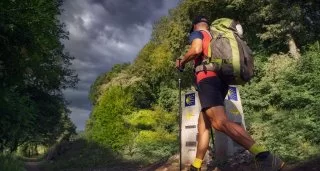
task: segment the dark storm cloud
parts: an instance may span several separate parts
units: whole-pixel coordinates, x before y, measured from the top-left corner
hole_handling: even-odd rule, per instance
[[[142,25],[147,22],[152,22],[159,17],[158,11],[162,9],[164,5],[164,1],[162,0],[89,0],[92,2],[97,5],[99,5],[103,7],[108,15],[107,16],[109,17],[105,17],[105,21],[110,22],[112,22],[116,27],[129,28],[133,25],[139,24]]]
[[[77,130],[84,130],[86,122],[86,121],[88,118],[90,111],[91,110],[88,110],[77,108],[70,107],[70,111],[71,110],[73,114],[71,115],[70,116],[71,120],[76,124],[77,128]]]
[[[139,51],[150,38],[153,23],[161,17],[167,14],[169,8],[176,6],[179,0],[76,0],[78,1],[65,0],[62,8],[64,11],[59,19],[66,24],[66,29],[69,33],[69,40],[63,40],[67,51],[75,58],[72,65],[80,79],[77,90],[65,90],[64,94],[67,100],[71,102],[69,106],[72,111],[71,118],[82,130],[84,117],[90,113],[90,104],[88,98],[88,94],[90,86],[99,75],[110,70],[114,64],[129,62],[133,61]]]
[[[90,103],[89,105],[88,100],[87,98],[83,98],[83,97],[87,97],[87,90],[73,90],[67,89],[69,90],[64,91],[65,96],[68,101],[73,101],[71,102],[77,105],[71,105],[74,106],[77,108],[84,109],[90,109]]]

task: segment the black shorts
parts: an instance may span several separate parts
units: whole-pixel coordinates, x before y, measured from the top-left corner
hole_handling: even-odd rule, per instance
[[[227,94],[229,86],[222,81],[218,76],[213,76],[215,77],[210,77],[202,79],[198,84],[198,92],[201,105],[201,109],[203,110],[207,109],[211,107],[220,106],[224,106],[224,100]]]

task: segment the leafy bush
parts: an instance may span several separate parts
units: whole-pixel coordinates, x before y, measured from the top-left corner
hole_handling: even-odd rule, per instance
[[[14,156],[10,155],[2,154],[0,156],[0,170],[5,171],[21,171],[25,170],[24,167],[24,165],[22,161],[18,160],[18,158]]]
[[[140,153],[142,153],[150,162],[158,160],[169,156],[173,154],[173,152],[177,150],[177,143],[175,143],[177,139],[177,135],[171,134],[164,130],[151,131],[149,130],[141,130],[139,134],[135,140],[136,143]]]
[[[258,141],[273,151],[275,151],[290,162],[307,159],[315,155],[320,152],[319,144],[320,138],[316,135],[320,135],[320,119],[318,115],[320,94],[320,80],[319,75],[320,67],[320,53],[319,49],[311,47],[309,51],[302,55],[300,60],[293,59],[286,55],[275,55],[268,60],[260,71],[262,76],[260,80],[244,87],[241,90],[246,118],[249,124],[249,130]]]
[[[91,122],[91,127],[88,131],[90,132],[89,137],[90,138],[98,143],[107,146],[105,147],[110,147],[114,150],[119,151],[123,150],[127,144],[128,140],[131,138],[130,134],[131,134],[129,129],[125,124],[123,117],[131,113],[133,109],[132,107],[132,98],[129,93],[127,88],[117,87],[111,87],[104,93],[94,109],[90,117]]]
[[[158,101],[159,106],[163,108],[165,110],[170,112],[172,111],[177,112],[177,111],[179,104],[178,100],[179,94],[178,87],[175,89],[170,88],[166,86],[164,86],[160,88],[159,96]]]
[[[177,118],[174,114],[166,112],[158,106],[153,110],[141,110],[133,113],[127,116],[126,120],[128,123],[136,133],[134,138],[132,142],[135,150],[135,154],[141,156],[145,159],[148,159],[148,162],[155,161],[155,160],[170,156],[173,152],[177,150]]]

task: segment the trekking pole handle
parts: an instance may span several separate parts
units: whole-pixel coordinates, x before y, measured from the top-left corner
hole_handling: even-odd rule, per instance
[[[178,57],[179,64],[179,68],[177,69],[181,72],[185,71],[184,70],[184,67],[181,66],[181,60],[183,59],[179,58]]]

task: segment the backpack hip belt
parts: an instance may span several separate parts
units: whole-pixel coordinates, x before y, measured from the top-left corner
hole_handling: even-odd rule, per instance
[[[215,64],[213,63],[205,63],[207,64],[203,63],[195,67],[195,73],[197,73],[201,71],[217,71],[217,68]]]

